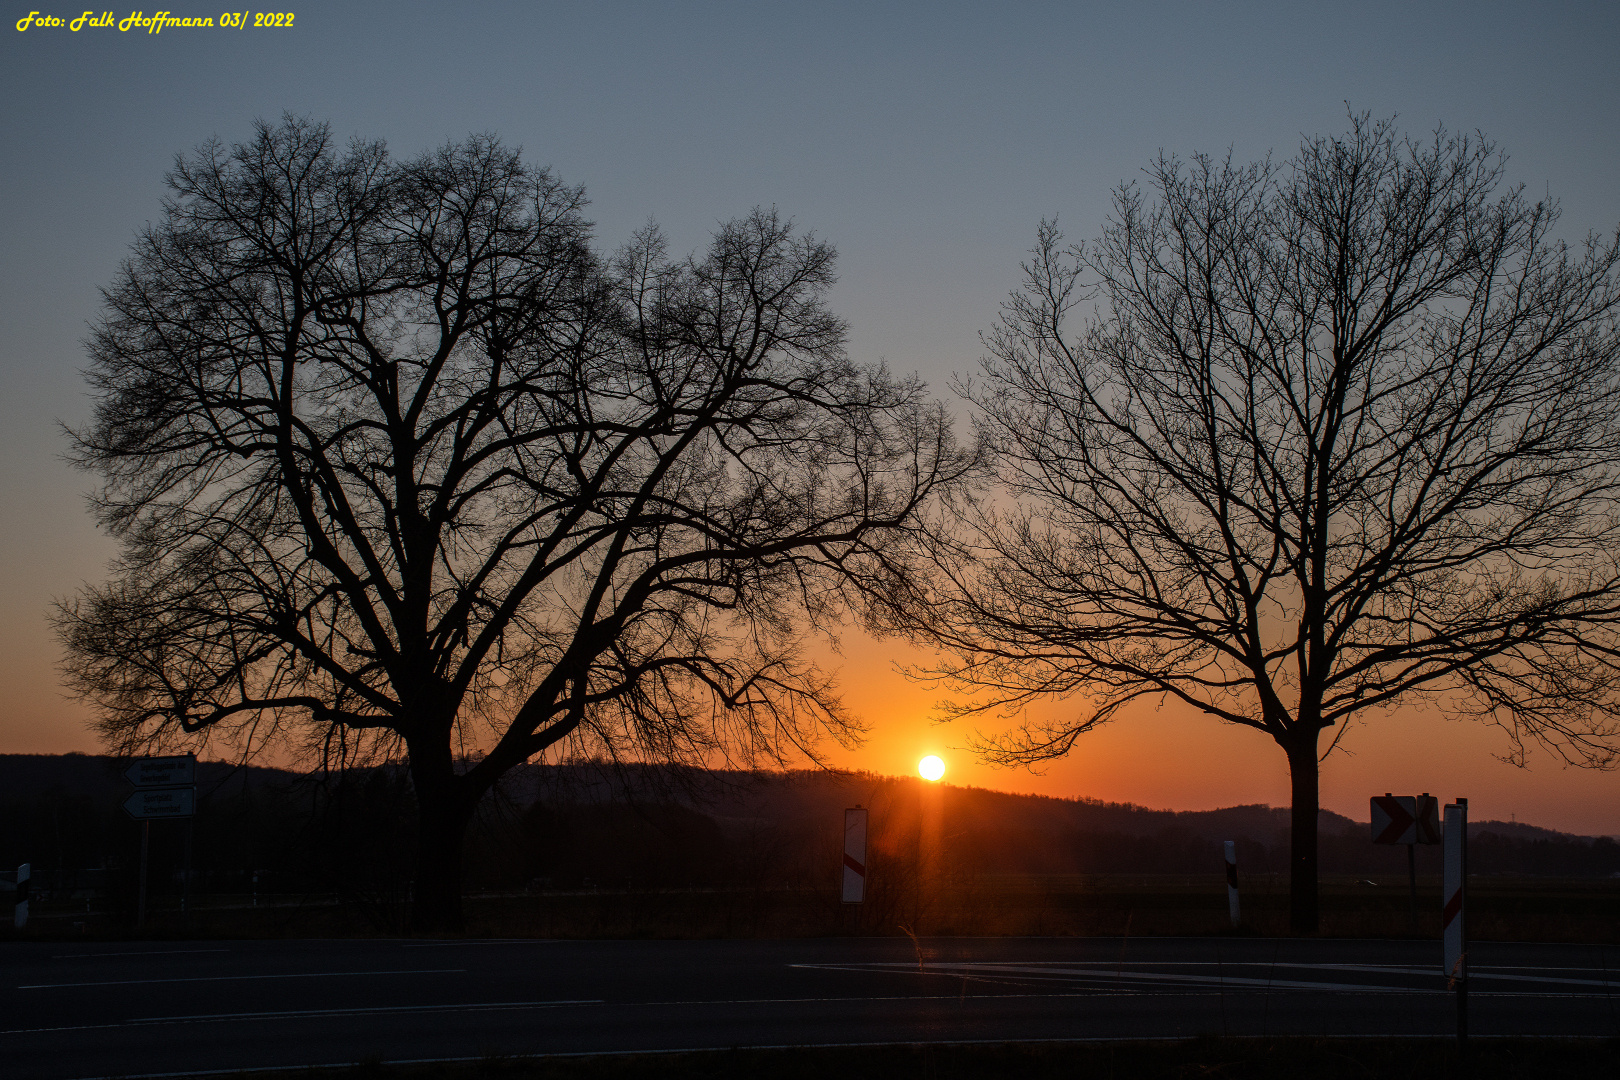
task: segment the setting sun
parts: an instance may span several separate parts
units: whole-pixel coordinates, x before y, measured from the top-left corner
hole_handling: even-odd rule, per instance
[[[945,771],[945,764],[940,757],[933,755],[922,758],[918,765],[918,772],[925,779],[931,781],[938,781],[943,775]]]

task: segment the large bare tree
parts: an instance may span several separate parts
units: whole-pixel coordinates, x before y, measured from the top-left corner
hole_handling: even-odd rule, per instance
[[[1095,243],[1065,248],[1054,225],[1043,224],[1024,282],[989,335],[982,377],[966,388],[998,457],[1002,495],[964,508],[969,530],[941,558],[941,585],[910,610],[910,627],[948,650],[933,675],[974,694],[964,712],[1002,709],[1019,720],[983,746],[994,761],[1023,764],[1056,757],[1133,702],[1182,701],[1218,720],[1266,732],[1287,755],[1292,777],[1291,923],[1300,932],[1317,927],[1318,762],[1362,713],[1421,701],[1502,724],[1518,752],[1537,739],[1583,765],[1613,762],[1620,723],[1615,623],[1620,616],[1620,346],[1615,241],[1593,238],[1573,252],[1555,238],[1556,208],[1503,184],[1503,162],[1487,141],[1445,134],[1408,142],[1391,125],[1356,116],[1345,135],[1310,139],[1288,164],[1161,159],[1116,195],[1114,216]]]
[[[921,385],[847,358],[844,325],[825,306],[835,253],[766,211],[723,225],[704,256],[674,261],[650,229],[610,260],[592,254],[581,194],[483,136],[399,164],[378,143],[335,147],[326,126],[292,118],[231,149],[212,144],[177,162],[161,221],[144,232],[112,287],[90,345],[95,418],[72,436],[77,462],[105,478],[95,510],[123,547],[109,580],[59,607],[69,683],[98,706],[101,732],[121,749],[223,740],[240,753],[273,741],[317,755],[405,751],[421,820],[414,922],[435,929],[459,923],[460,838],[477,803],[503,772],[559,744],[579,753],[696,762],[793,754],[825,735],[848,742],[861,731],[798,645],[805,621],[837,614],[856,586],[875,587],[892,571],[883,550],[936,488],[953,482],[970,463]]]

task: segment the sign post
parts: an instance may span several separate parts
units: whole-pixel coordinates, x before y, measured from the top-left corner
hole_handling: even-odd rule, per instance
[[[150,831],[150,818],[141,822],[141,842],[136,928],[143,928],[145,922],[148,890],[147,886]]]
[[[1442,835],[1438,815],[1438,800],[1426,792],[1415,798],[1414,827],[1416,843],[1431,845],[1442,843]],[[1420,932],[1417,897],[1415,861],[1415,845],[1408,842],[1409,898],[1409,908],[1412,929],[1415,936]]]
[[[1240,924],[1240,909],[1235,841],[1224,841],[1224,847],[1226,878],[1228,887],[1229,913],[1232,926],[1236,929]]]
[[[1415,863],[1415,844],[1437,844],[1441,839],[1437,813],[1437,800],[1427,793],[1417,797],[1386,794],[1381,797],[1375,796],[1370,799],[1372,843],[1393,845],[1403,844],[1407,847],[1409,880],[1409,912],[1414,935],[1419,931]]]
[[[1444,878],[1442,918],[1443,964],[1448,986],[1455,989],[1457,1010],[1457,1035],[1460,1052],[1467,1052],[1467,973],[1466,903],[1467,881],[1467,800],[1459,797],[1455,804],[1448,804],[1444,809]]]
[[[195,754],[135,759],[125,771],[125,778],[138,789],[125,800],[123,807],[126,814],[142,823],[142,835],[136,927],[144,927],[147,903],[148,864],[151,820],[155,818],[187,818],[188,830],[182,892],[182,913],[186,910],[190,873],[190,821],[195,811]]]
[[[859,806],[844,810],[844,840],[842,866],[842,904],[861,904],[864,900],[866,881],[868,810]]]

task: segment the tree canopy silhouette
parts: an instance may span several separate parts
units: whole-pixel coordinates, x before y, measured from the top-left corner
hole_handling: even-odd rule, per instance
[[[77,463],[104,478],[94,510],[123,546],[108,581],[59,606],[69,684],[98,705],[100,730],[118,748],[226,737],[243,749],[274,741],[320,755],[405,751],[421,822],[414,921],[425,929],[458,924],[460,843],[472,809],[503,771],[561,743],[580,754],[694,762],[794,755],[825,735],[848,743],[861,731],[798,644],[805,623],[833,615],[894,571],[884,553],[934,491],[955,482],[971,464],[919,382],[849,360],[843,323],[826,308],[835,252],[766,210],[720,226],[706,254],[677,261],[650,226],[610,259],[593,253],[582,194],[484,135],[399,163],[378,142],[336,147],[325,125],[290,118],[229,149],[214,142],[176,163],[161,220],[139,236],[89,341],[95,418],[71,434]]]
[[[1557,208],[1504,185],[1504,163],[1489,142],[1444,133],[1415,142],[1361,115],[1342,136],[1310,138],[1286,165],[1160,157],[1143,187],[1124,185],[1099,240],[1066,248],[1054,224],[1044,222],[1023,282],[987,339],[982,378],[967,386],[1009,500],[964,503],[965,537],[935,548],[941,576],[900,619],[952,657],[928,674],[976,695],[962,712],[1002,709],[1023,720],[983,746],[1000,763],[1030,763],[1067,754],[1077,738],[1140,700],[1178,699],[1221,721],[1267,732],[1287,754],[1292,778],[1291,920],[1297,930],[1315,929],[1319,759],[1365,711],[1424,701],[1503,725],[1518,752],[1537,739],[1583,765],[1613,762],[1620,718],[1620,515],[1620,369],[1616,241],[1591,238],[1575,252],[1553,237]],[[1077,703],[1032,718],[1026,707],[1053,696]]]

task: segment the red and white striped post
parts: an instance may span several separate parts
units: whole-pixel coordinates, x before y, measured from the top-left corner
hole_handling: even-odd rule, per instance
[[[31,863],[23,863],[17,868],[15,882],[15,894],[14,927],[18,930],[24,928],[28,922],[31,868]]]
[[[1455,989],[1457,1006],[1457,1035],[1460,1048],[1466,1048],[1467,1030],[1467,949],[1466,926],[1467,862],[1467,799],[1459,798],[1444,808],[1443,842],[1444,880],[1442,917],[1443,963],[1448,985]]]
[[[1237,928],[1240,923],[1240,909],[1235,841],[1224,841],[1225,866],[1228,889],[1229,911],[1232,927]]]
[[[858,806],[845,810],[842,890],[842,902],[846,904],[859,904],[863,902],[866,882],[868,811]]]

